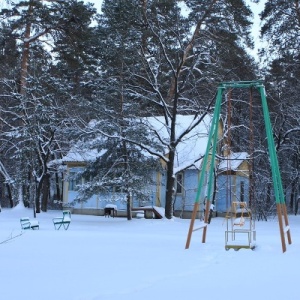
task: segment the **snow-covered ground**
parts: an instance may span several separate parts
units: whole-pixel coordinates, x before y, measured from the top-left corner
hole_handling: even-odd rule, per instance
[[[207,299],[211,300],[244,299],[295,300],[299,298],[300,216],[289,216],[293,244],[287,246],[287,252],[282,252],[277,218],[264,222],[256,222],[257,238],[257,248],[253,251],[246,249],[225,251],[224,246],[225,224],[223,218],[214,218],[208,228],[206,244],[201,243],[202,234],[200,230],[193,233],[190,249],[184,250],[190,221],[179,219],[168,220],[164,219],[158,220],[135,219],[128,221],[124,218],[107,218],[96,216],[72,215],[72,222],[68,230],[55,230],[51,219],[62,214],[58,211],[37,214],[41,229],[21,231],[19,219],[24,216],[32,217],[32,210],[18,207],[13,209],[3,209],[0,215],[0,265],[1,282],[0,298],[4,300],[98,300],[115,299],[130,300],[141,299],[145,300],[152,299],[164,300],[169,299]],[[5,242],[3,241],[20,234],[21,235]]]

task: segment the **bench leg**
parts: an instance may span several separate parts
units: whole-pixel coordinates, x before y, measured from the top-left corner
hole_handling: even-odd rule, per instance
[[[63,223],[64,229],[67,230],[70,224],[69,222],[67,223]]]
[[[59,230],[62,225],[62,223],[54,223],[55,230]]]
[[[105,208],[104,210],[104,214],[105,218],[106,216],[108,217],[112,216],[114,218],[116,215],[116,210],[113,208]]]
[[[54,223],[55,230],[58,230],[63,226],[65,230],[67,230],[70,224],[70,222],[66,221],[65,222],[63,221],[61,222]]]

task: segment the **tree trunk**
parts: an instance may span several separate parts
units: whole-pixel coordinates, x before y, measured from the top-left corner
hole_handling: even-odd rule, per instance
[[[165,216],[167,219],[171,219],[173,216],[173,202],[174,188],[174,184],[175,180],[173,172],[174,166],[175,151],[172,149],[169,153],[169,159],[167,163],[167,169],[166,188],[166,195],[165,212]]]
[[[41,204],[40,197],[41,199],[42,190],[44,183],[45,179],[47,179],[47,174],[44,174],[44,175],[40,177],[40,181],[36,184],[36,198],[35,200],[36,212],[39,213],[41,212]]]
[[[60,201],[64,200],[62,198],[62,193],[60,189],[59,178],[58,174],[59,173],[55,172],[55,178],[56,194],[56,199]]]
[[[42,187],[42,198],[41,209],[43,212],[47,212],[47,208],[49,196],[50,186],[50,174],[46,173],[48,174],[45,174]]]
[[[129,192],[127,192],[127,220],[132,220],[131,204],[131,197]]]
[[[293,211],[295,201],[296,189],[296,180],[293,180],[291,186],[290,202],[289,205],[290,203],[289,208],[290,206],[290,211]]]
[[[27,171],[27,179],[26,177],[25,182],[22,186],[22,197],[20,200],[21,202],[22,200],[25,207],[30,207],[33,201],[34,193],[33,193],[31,188],[32,184],[31,180],[31,172],[29,171]]]
[[[26,24],[25,31],[25,35],[24,35],[22,56],[21,65],[20,84],[20,94],[25,96],[27,83],[28,69],[30,51],[29,49],[30,47],[30,41],[31,27],[31,23],[30,21]],[[32,15],[33,9],[33,5],[30,3],[28,10],[28,16]]]
[[[40,205],[41,207],[40,202],[41,189],[42,185],[41,183],[42,182],[38,183],[36,187],[35,200],[35,209],[36,213],[40,213],[41,210]]]
[[[11,208],[15,207],[14,206],[14,202],[12,198],[12,194],[10,185],[8,184],[6,184],[7,191],[10,205]]]

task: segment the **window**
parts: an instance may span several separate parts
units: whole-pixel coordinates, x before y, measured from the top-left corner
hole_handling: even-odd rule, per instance
[[[76,190],[78,185],[81,184],[81,180],[78,176],[76,172],[70,172],[69,175],[69,191],[74,191]]]
[[[182,194],[183,192],[183,180],[184,176],[183,178],[183,173],[180,173],[176,174],[176,193],[178,194]]]

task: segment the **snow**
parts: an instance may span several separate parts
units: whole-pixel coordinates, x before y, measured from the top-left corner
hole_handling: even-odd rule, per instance
[[[106,152],[106,150],[103,150],[99,152],[97,149],[89,149],[88,151],[84,148],[83,148],[82,144],[78,144],[80,145],[74,145],[70,151],[67,154],[61,161],[64,162],[80,162],[93,161],[95,160]]]
[[[287,245],[287,251],[282,253],[277,217],[264,222],[256,222],[257,246],[254,251],[247,249],[225,251],[225,224],[223,218],[213,218],[207,229],[206,244],[201,243],[202,230],[194,231],[190,247],[186,251],[185,246],[190,220],[176,219],[134,219],[128,222],[126,218],[105,218],[101,216],[72,215],[72,221],[68,230],[54,230],[52,219],[61,215],[61,211],[53,211],[37,214],[41,229],[21,231],[19,218],[24,215],[32,219],[33,213],[31,209],[17,207],[13,209],[3,209],[0,215],[0,243],[13,236],[16,237],[0,244],[1,260],[1,299],[10,300],[30,299],[35,300],[110,300],[195,299],[207,299],[214,300],[240,298],[244,300],[252,299],[295,300],[299,298],[298,291],[299,272],[297,262],[299,258],[300,240],[300,216],[289,216],[293,245]],[[195,220],[195,227],[202,222]]]
[[[107,208],[112,208],[116,210],[117,210],[117,205],[112,204],[108,204],[104,207]]]

